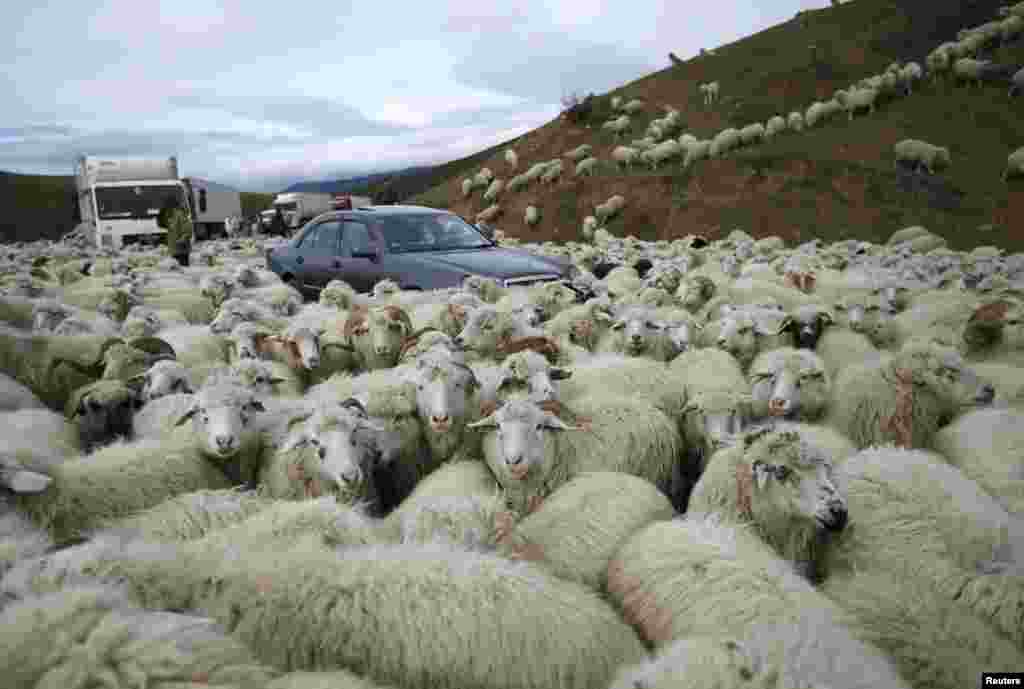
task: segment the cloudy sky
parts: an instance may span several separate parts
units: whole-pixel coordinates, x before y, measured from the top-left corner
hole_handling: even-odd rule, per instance
[[[45,174],[69,174],[76,154],[139,156],[178,155],[181,174],[210,178],[242,189],[274,191],[302,179],[331,179],[456,159],[533,129],[558,115],[560,97],[571,91],[600,93],[668,65],[669,50],[686,59],[703,48],[723,44],[791,18],[798,9],[827,5],[826,0],[720,0],[710,3],[646,0],[523,0],[514,5],[473,0],[436,0],[430,3],[335,0],[288,3],[241,0],[101,0],[97,2],[6,0],[0,40],[0,170]]]

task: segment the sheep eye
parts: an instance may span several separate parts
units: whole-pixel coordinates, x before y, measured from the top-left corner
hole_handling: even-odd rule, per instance
[[[318,438],[313,437],[309,439],[310,444],[311,444],[318,447],[320,444],[320,442]]]
[[[539,423],[535,425],[535,430],[539,432],[542,431],[543,427],[543,424]]]

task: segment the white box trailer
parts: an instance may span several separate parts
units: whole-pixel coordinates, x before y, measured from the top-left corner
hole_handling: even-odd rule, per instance
[[[240,192],[221,184],[195,177],[185,177],[184,181],[188,190],[196,238],[200,240],[216,236],[226,236],[225,219],[242,217]]]
[[[183,207],[188,208],[186,186],[179,177],[176,157],[162,158],[112,158],[89,156],[81,156],[77,159],[75,174],[77,200],[82,222],[90,224],[94,228],[97,246],[119,249],[126,244],[138,242],[162,242],[167,232],[156,224],[157,215],[166,200],[170,198]]]
[[[273,202],[274,208],[280,208],[288,228],[298,228],[307,221],[321,214],[333,210],[333,195],[328,193],[306,192],[286,192],[277,194]]]

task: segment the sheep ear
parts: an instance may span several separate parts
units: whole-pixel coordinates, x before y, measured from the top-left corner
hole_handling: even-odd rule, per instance
[[[572,426],[568,425],[559,418],[550,412],[546,412],[543,417],[541,424],[546,428],[553,430],[563,431],[578,430],[583,430],[578,426]]]
[[[786,331],[792,329],[796,325],[796,321],[790,316],[786,316],[781,322],[777,329],[773,332],[769,331],[764,334],[770,334],[779,335]]]
[[[626,325],[624,321],[616,321],[611,325],[611,330],[618,331],[624,329]]]
[[[131,377],[124,381],[125,386],[129,388],[135,395],[141,394],[142,390],[144,389],[148,379],[148,376],[145,372]]]
[[[835,319],[834,315],[831,312],[822,310],[818,315],[818,320],[822,326],[832,325],[834,323]]]
[[[612,316],[600,310],[595,310],[592,315],[593,320],[598,322],[607,323],[611,323],[613,320]]]
[[[352,411],[363,419],[367,419],[368,415],[364,405],[357,399],[353,397],[348,398],[339,402],[339,406]]]
[[[276,385],[281,384],[287,382],[287,379],[279,377],[270,377],[267,382],[272,385]]]
[[[19,468],[0,467],[0,484],[17,494],[35,494],[43,492],[53,480],[52,478],[40,473]]]
[[[550,378],[553,380],[565,380],[571,377],[573,372],[569,369],[557,367],[552,367],[549,372]]]
[[[266,408],[259,399],[252,398],[245,404],[243,408],[247,411],[266,412]]]

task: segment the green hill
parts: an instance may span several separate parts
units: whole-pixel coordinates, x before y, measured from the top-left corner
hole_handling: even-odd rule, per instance
[[[511,236],[534,240],[577,238],[584,217],[612,194],[623,194],[628,206],[608,227],[613,233],[651,239],[676,237],[692,232],[714,237],[740,226],[755,236],[778,235],[791,240],[858,238],[879,242],[900,227],[920,224],[947,238],[953,248],[993,243],[1014,251],[1024,251],[1024,182],[1004,184],[999,179],[1008,154],[1024,144],[1024,99],[1008,100],[1006,84],[985,84],[982,88],[924,83],[910,96],[881,103],[872,115],[859,115],[850,123],[844,113],[804,133],[789,133],[718,160],[699,162],[686,172],[677,161],[654,171],[639,167],[621,174],[609,161],[613,146],[642,137],[649,121],[671,105],[682,112],[685,131],[705,140],[727,127],[737,127],[806,108],[816,100],[828,100],[836,90],[884,70],[890,62],[916,60],[923,65],[925,54],[963,29],[997,18],[998,0],[967,3],[944,0],[856,0],[839,6],[803,12],[792,20],[639,79],[597,98],[588,124],[571,124],[561,117],[523,136],[517,144],[521,171],[533,163],[554,158],[583,143],[590,143],[602,164],[596,177],[575,178],[569,165],[559,182],[502,195],[503,215],[495,224]],[[459,186],[463,177],[486,165],[504,179],[513,175],[496,150],[409,202],[448,208],[470,218],[485,207],[479,191],[464,201]],[[931,178],[895,170],[891,146],[903,138],[919,138],[951,149],[951,169]],[[647,106],[620,142],[599,126],[611,113],[608,100],[614,95],[645,100]],[[989,57],[1017,68],[1024,62],[1024,40],[995,49]],[[698,84],[713,80],[721,82],[721,98],[713,107],[704,107]],[[534,229],[525,225],[522,212],[530,203],[540,208],[542,220]]]

